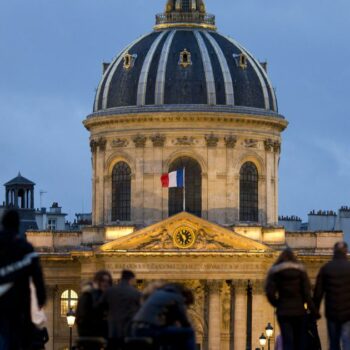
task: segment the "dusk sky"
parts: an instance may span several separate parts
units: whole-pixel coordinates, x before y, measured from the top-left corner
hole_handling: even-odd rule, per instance
[[[102,61],[109,62],[125,46],[139,36],[152,30],[155,13],[163,12],[166,0],[2,0],[0,6],[0,160],[1,164],[0,185],[16,176],[18,172],[36,183],[36,207],[40,206],[39,190],[48,191],[43,197],[42,205],[47,207],[56,200],[73,220],[74,212],[91,211],[91,166],[88,133],[81,123],[92,110],[94,95],[102,73]],[[304,220],[311,209],[337,210],[342,205],[350,205],[350,114],[348,106],[350,99],[350,44],[350,0],[295,0],[291,1],[271,0],[206,0],[207,11],[216,15],[219,32],[233,37],[254,54],[261,61],[267,60],[270,77],[277,92],[279,110],[291,123],[283,135],[282,153],[280,165],[280,215],[300,215]],[[0,201],[5,200],[4,189],[0,189]]]

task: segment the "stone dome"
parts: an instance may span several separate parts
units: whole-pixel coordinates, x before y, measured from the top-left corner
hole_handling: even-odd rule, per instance
[[[205,12],[205,6],[202,0],[168,0],[164,14],[156,15],[156,24],[154,31],[139,38],[126,47],[109,65],[105,65],[105,70],[95,96],[94,112],[106,112],[112,108],[117,114],[118,109],[133,108],[164,108],[172,110],[191,108],[208,110],[222,108],[226,110],[258,109],[262,112],[277,114],[277,102],[274,90],[264,67],[250,53],[234,40],[216,32],[215,17]]]

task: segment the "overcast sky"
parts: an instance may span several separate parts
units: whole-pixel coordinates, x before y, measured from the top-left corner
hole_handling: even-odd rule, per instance
[[[56,200],[71,217],[77,212],[91,210],[91,168],[88,135],[81,122],[91,112],[95,91],[101,76],[101,62],[110,60],[127,44],[152,29],[155,13],[163,11],[165,0],[1,0],[0,7],[0,184],[4,183],[21,171],[22,175],[36,182],[36,207],[40,206],[39,190],[45,190],[42,205],[47,207]],[[349,37],[350,33],[350,0],[295,0],[291,1],[271,0],[206,0],[208,12],[216,14],[219,31],[236,39],[259,59],[268,61],[270,77],[277,91],[280,112],[291,122],[283,136],[282,155],[280,165],[280,214],[299,215],[304,219],[311,209],[337,209],[342,205],[350,205],[350,115],[349,111],[350,53]],[[4,190],[0,190],[0,201],[4,201]]]

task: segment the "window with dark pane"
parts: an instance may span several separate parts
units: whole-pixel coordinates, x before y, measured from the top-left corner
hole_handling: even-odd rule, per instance
[[[131,213],[131,170],[128,164],[124,162],[119,162],[113,167],[112,178],[112,221],[130,221]]]
[[[182,0],[182,10],[185,12],[189,12],[190,10],[190,4],[191,0]]]
[[[240,173],[240,221],[245,221],[258,222],[258,171],[254,163],[250,162],[246,162],[241,168]]]
[[[171,164],[169,168],[169,172],[175,171],[185,168],[185,194],[186,198],[185,205],[186,212],[188,212],[197,216],[201,217],[202,209],[202,172],[199,163],[195,160],[189,157],[182,157],[177,159]],[[183,211],[183,188],[169,188],[169,200],[168,204],[169,210],[169,216],[174,215],[178,213]]]

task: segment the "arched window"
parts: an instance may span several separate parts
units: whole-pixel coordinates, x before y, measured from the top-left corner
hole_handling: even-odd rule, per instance
[[[186,211],[197,216],[201,217],[202,205],[202,172],[199,163],[195,160],[189,157],[182,157],[177,159],[171,164],[169,168],[169,172],[176,171],[176,170],[185,169],[185,207]],[[183,211],[184,205],[183,196],[184,188],[169,188],[169,199],[168,204],[169,212],[169,216],[174,215],[178,213]]]
[[[254,163],[250,162],[246,162],[246,163],[242,165],[240,172],[240,221],[245,221],[258,222],[258,171]]]
[[[66,317],[67,314],[70,309],[74,309],[72,310],[75,311],[77,306],[78,300],[78,294],[73,290],[65,290],[61,295],[61,301],[60,299],[61,307],[61,315],[62,317]]]
[[[113,169],[112,176],[112,221],[130,221],[131,213],[131,170],[129,166],[126,162],[121,161],[116,164]]]

